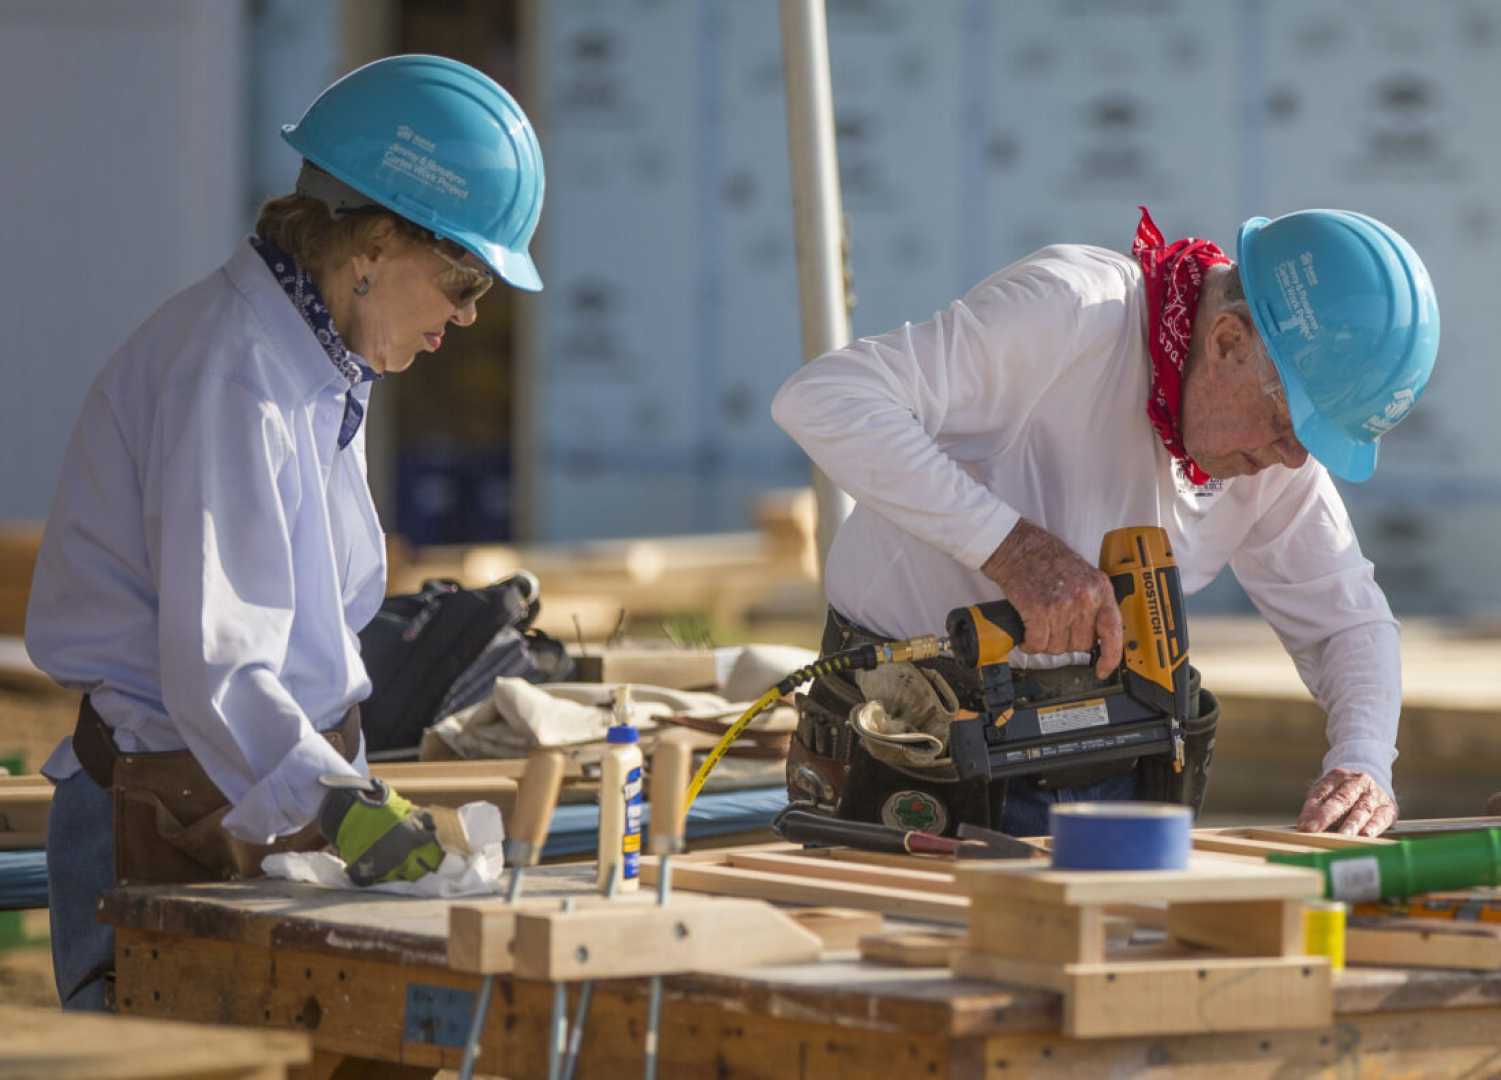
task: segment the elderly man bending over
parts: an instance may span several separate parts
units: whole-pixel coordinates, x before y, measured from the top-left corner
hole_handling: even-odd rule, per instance
[[[1418,255],[1393,229],[1361,214],[1319,209],[1245,222],[1235,264],[1214,244],[1191,237],[1167,245],[1144,208],[1131,256],[1083,245],[1047,247],[997,272],[929,321],[858,341],[809,363],[785,382],[772,405],[775,419],[858,504],[835,538],[825,575],[829,611],[823,649],[941,632],[950,609],[1005,597],[1019,610],[1027,632],[1013,662],[1046,691],[1083,688],[1112,673],[1123,655],[1120,615],[1107,577],[1085,557],[1117,526],[1159,525],[1167,531],[1188,594],[1208,585],[1227,564],[1281,639],[1328,718],[1329,750],[1299,815],[1300,829],[1376,836],[1397,819],[1391,779],[1401,697],[1398,628],[1329,474],[1363,482],[1375,469],[1379,438],[1403,418],[1425,388],[1438,350],[1439,318],[1433,287]],[[840,816],[943,829],[977,816],[1018,835],[1045,833],[1049,804],[1074,799],[1164,799],[1202,805],[1218,708],[1196,681],[1188,767],[1176,775],[1142,759],[1071,768],[991,785],[982,808],[963,796],[951,770],[923,767],[868,747],[848,722],[853,708],[878,697],[911,728],[937,734],[973,692],[974,673],[937,659],[924,670],[824,677],[804,699],[788,772],[790,797]]]

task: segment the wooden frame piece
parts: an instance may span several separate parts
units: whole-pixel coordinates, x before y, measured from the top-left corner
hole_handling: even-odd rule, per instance
[[[1065,995],[1064,1033],[1084,1037],[1317,1027],[1333,1022],[1333,999],[1328,959],[1303,956],[1302,900],[1322,892],[1322,876],[1313,871],[1195,854],[1184,871],[1058,871],[1046,868],[963,867],[958,882],[972,893],[968,945],[952,954],[951,968],[956,974],[1053,989]],[[1129,912],[1133,905],[1166,929],[1169,941],[1145,947],[1111,940],[1106,931],[1107,912]],[[1143,908],[1150,901],[1166,902],[1165,912]]]
[[[799,850],[795,845],[769,845],[756,852],[714,851],[673,858],[672,868],[674,889],[803,905],[835,906],[877,912],[889,916],[962,924],[967,920],[968,898],[957,894],[944,877],[925,869],[913,871],[792,854]],[[649,857],[641,859],[642,885],[652,885],[657,879],[658,861]]]
[[[954,974],[1051,988],[1064,994],[1063,1034],[1085,1038],[1151,1034],[1246,1031],[1328,1027],[1333,1020],[1331,971],[1325,957],[1241,958],[1215,957],[1065,965],[1030,964],[972,952],[955,952],[952,963]]]
[[[822,940],[785,913],[763,902],[731,899],[696,899],[664,906],[608,904],[565,912],[520,912],[515,921],[514,973],[519,977],[553,982],[589,979],[639,977],[693,971],[717,972],[771,964],[788,964],[817,960],[822,950]]]

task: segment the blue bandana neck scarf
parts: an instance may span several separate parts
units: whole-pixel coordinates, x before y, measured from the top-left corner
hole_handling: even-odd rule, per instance
[[[363,420],[364,410],[352,391],[363,382],[383,378],[347,347],[338,331],[313,279],[295,260],[270,241],[253,234],[249,240],[317,339],[333,365],[349,384],[337,447],[342,450],[353,440]]]

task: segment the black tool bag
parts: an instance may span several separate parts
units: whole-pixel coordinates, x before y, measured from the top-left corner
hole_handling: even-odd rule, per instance
[[[541,608],[536,577],[523,571],[485,587],[468,589],[449,579],[427,580],[419,593],[388,597],[371,623],[360,634],[363,658],[373,685],[372,696],[360,706],[367,753],[391,757],[400,751],[416,749],[427,726],[457,710],[479,702],[491,692],[496,677],[519,677],[535,684],[571,678],[574,664],[561,643],[531,626]]]

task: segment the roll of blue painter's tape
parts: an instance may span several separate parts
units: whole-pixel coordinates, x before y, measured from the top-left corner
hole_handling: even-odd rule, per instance
[[[1187,807],[1172,804],[1126,801],[1063,803],[1053,805],[1049,811],[1052,840],[1052,866],[1057,869],[1096,870],[1149,870],[1186,868],[1190,849],[1192,816]]]

